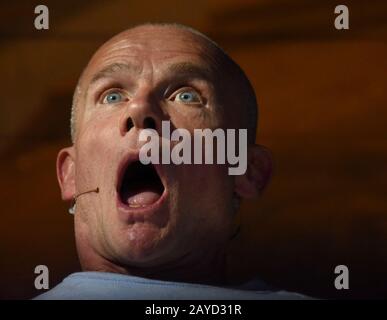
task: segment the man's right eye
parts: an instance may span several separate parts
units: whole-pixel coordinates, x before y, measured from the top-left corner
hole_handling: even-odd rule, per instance
[[[118,91],[114,91],[112,92],[108,92],[104,97],[102,101],[102,103],[107,104],[111,104],[118,103],[124,100],[125,99],[123,93],[122,93]]]

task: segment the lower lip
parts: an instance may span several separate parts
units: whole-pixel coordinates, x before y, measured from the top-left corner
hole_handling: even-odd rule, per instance
[[[122,202],[118,193],[116,197],[117,207],[119,211],[123,216],[126,221],[143,221],[146,219],[158,214],[160,209],[166,200],[168,193],[165,188],[161,195],[157,200],[157,201],[151,204],[146,206],[136,207],[132,207]]]

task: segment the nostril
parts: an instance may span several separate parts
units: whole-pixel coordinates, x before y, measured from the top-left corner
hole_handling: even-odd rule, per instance
[[[127,131],[131,131],[129,130],[134,126],[133,121],[131,117],[129,117],[126,122],[126,127]]]
[[[156,123],[154,119],[150,117],[146,117],[144,120],[144,129],[156,129]]]

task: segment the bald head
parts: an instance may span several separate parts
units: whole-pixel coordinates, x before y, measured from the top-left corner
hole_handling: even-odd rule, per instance
[[[165,45],[165,39],[172,39],[181,38],[177,45],[182,52],[191,50],[195,46],[198,50],[198,54],[208,61],[211,70],[214,74],[213,80],[222,84],[218,86],[224,91],[220,95],[220,103],[226,112],[228,120],[227,123],[230,128],[248,128],[249,143],[255,143],[255,138],[257,123],[257,104],[254,90],[250,82],[241,68],[212,40],[195,29],[179,24],[165,24],[161,23],[153,24],[147,23],[126,30],[118,34],[101,46],[93,56],[81,75],[74,93],[71,114],[71,139],[74,144],[77,132],[77,119],[84,103],[87,90],[88,82],[90,82],[90,69],[93,69],[99,62],[99,58],[108,52],[114,51],[116,47],[127,47],[128,51],[135,49],[139,45],[147,43],[149,50],[160,50],[161,46]],[[176,46],[176,40],[173,45]]]

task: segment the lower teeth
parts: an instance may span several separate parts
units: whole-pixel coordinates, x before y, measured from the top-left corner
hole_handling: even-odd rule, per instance
[[[145,205],[135,204],[129,204],[129,207],[136,208],[145,207]]]

